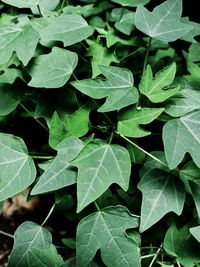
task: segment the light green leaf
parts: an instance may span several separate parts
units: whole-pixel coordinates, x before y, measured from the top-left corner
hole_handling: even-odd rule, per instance
[[[81,150],[84,146],[83,144],[78,138],[74,137],[69,137],[69,138],[62,141],[57,147],[58,154],[57,155],[50,165],[46,170],[41,176],[39,180],[33,188],[30,195],[34,195],[52,191],[68,186],[75,183],[76,181],[76,171],[71,167],[69,162],[75,158],[79,154]]]
[[[143,197],[142,202],[141,211],[140,232],[143,232],[149,228],[157,222],[166,214],[171,211],[172,211],[179,215],[181,214],[183,209],[185,197],[185,192],[183,183],[178,179],[171,174],[158,169],[154,169],[145,173],[138,185],[138,187],[142,192]]]
[[[92,64],[92,78],[96,78],[100,73],[101,75],[101,69],[100,71],[99,65],[103,65],[108,66],[112,63],[111,62],[119,63],[118,59],[117,59],[112,50],[109,50],[105,47],[95,41],[90,40],[86,40],[89,45],[87,56],[91,56],[92,58],[91,62]]]
[[[164,125],[163,132],[163,139],[166,157],[168,163],[170,168],[173,169],[181,162],[184,156],[187,151],[191,156],[198,167],[200,167],[200,158],[199,154],[200,144],[200,111],[195,111],[197,112],[190,113],[184,116],[179,119],[174,119],[169,121]]]
[[[0,64],[3,64],[7,62],[11,58],[13,51],[16,51],[18,57],[22,62],[25,66],[29,62],[31,58],[32,58],[39,40],[39,36],[38,32],[34,29],[28,21],[25,25],[21,26],[15,25],[16,24],[10,25],[4,25],[0,26],[1,37],[0,40]]]
[[[192,21],[191,20],[190,22],[188,17],[183,17],[185,18],[181,18],[181,22],[185,24],[189,24],[187,25],[192,26],[193,29],[187,33],[183,36],[182,35],[181,39],[187,41],[191,43],[197,43],[197,40],[196,42],[195,37],[199,36],[200,34],[200,24]]]
[[[115,110],[119,110],[124,107],[136,103],[138,99],[138,93],[137,89],[133,86],[133,82],[134,82],[132,73],[127,69],[117,67],[105,66],[99,66],[99,68],[102,73],[106,78],[106,80],[100,79],[100,78],[95,80],[89,79],[82,80],[80,81],[72,82],[72,85],[77,89],[83,93],[93,98],[98,99],[102,98],[107,97],[106,102],[97,110],[100,112],[106,112]]]
[[[39,0],[2,0],[2,2],[3,2],[10,5],[20,8],[30,8],[35,6],[39,4]]]
[[[28,85],[33,87],[56,88],[62,87],[69,79],[74,70],[76,66],[78,61],[78,57],[76,53],[63,49],[57,47],[53,47],[52,52],[46,55],[42,55],[37,57],[30,71],[30,74],[32,78]]]
[[[199,84],[200,78],[200,66],[196,63],[193,62],[189,60],[187,62],[187,69],[190,74],[191,75],[185,75],[186,80],[190,81],[188,82],[193,82]]]
[[[52,238],[50,233],[44,228],[32,222],[27,221],[21,224],[16,231],[14,235],[14,245],[13,249],[9,258],[8,267],[29,267],[29,261],[28,254],[31,248],[46,249],[50,246],[52,242]]]
[[[36,171],[34,163],[32,159],[28,156],[28,152],[26,146],[24,142],[21,138],[8,134],[0,133],[0,201],[6,200],[8,198],[22,191],[28,187],[34,180],[36,176]]]
[[[138,227],[138,218],[131,215],[125,207],[121,206],[114,207],[110,207],[106,208],[101,211],[96,212],[86,217],[79,223],[77,231],[77,267],[87,266],[91,261],[99,248],[101,251],[101,255],[102,259],[106,266],[113,267],[130,267],[132,266],[137,267],[141,267],[140,258],[140,254],[138,244],[130,238],[128,238],[125,232],[128,229]]]
[[[195,239],[200,243],[200,226],[196,226],[198,227],[194,227],[190,228],[190,232]]]
[[[83,106],[80,108],[72,114],[70,115],[66,115],[65,120],[65,125],[67,132],[66,136],[72,136],[81,137],[85,135],[88,132],[89,128],[89,115],[90,111],[88,107],[84,106]]]
[[[193,111],[200,110],[200,92],[193,90],[189,88],[190,89],[184,89],[182,90],[168,101],[167,103],[166,101],[165,112],[168,114],[173,117],[179,117],[187,114]]]
[[[180,88],[180,86],[171,89],[167,88],[166,87],[170,85],[174,80],[176,72],[176,65],[177,64],[173,63],[156,74],[154,79],[153,74],[150,65],[147,65],[146,69],[142,77],[141,81],[139,85],[139,89],[142,94],[148,97],[151,102],[156,103],[162,102],[174,95]]]
[[[20,102],[21,97],[23,94],[24,93],[20,90],[15,90],[17,89],[9,85],[5,84],[0,84],[0,116],[5,116],[9,114],[16,109],[16,108]]]
[[[53,114],[50,124],[49,140],[49,144],[51,147],[55,149],[58,144],[65,138],[64,134],[63,127],[62,123],[59,117],[57,112],[55,111]]]
[[[192,26],[180,22],[180,19],[182,11],[182,0],[168,0],[158,6],[156,6],[152,12],[148,11],[144,6],[140,5],[137,7],[136,14],[135,26],[141,31],[151,37],[157,39],[161,41],[170,42],[174,41],[181,37],[192,29]]]
[[[28,253],[28,257],[29,267],[58,267],[63,264],[63,260],[61,256],[58,254],[56,249],[54,245],[51,244],[48,248],[45,249],[37,248],[34,247],[29,249]]]
[[[13,84],[17,78],[19,78],[23,79],[22,72],[20,70],[13,68],[9,68],[4,71],[3,72],[0,76],[0,83],[2,83]]]
[[[123,33],[127,35],[130,35],[133,30],[135,26],[134,27],[135,23],[135,12],[129,12],[123,15],[122,16],[119,22],[116,22],[114,26],[115,26],[116,29]]]
[[[48,14],[48,12],[52,11],[57,7],[60,2],[60,0],[50,0],[52,1],[46,0],[38,0],[39,2],[39,4],[40,10],[43,15]],[[39,16],[39,11],[37,6],[33,6],[31,9],[31,10],[33,14],[38,14]]]
[[[43,42],[58,41],[62,41],[64,44],[64,46],[69,46],[84,40],[93,34],[93,28],[87,24],[87,22],[79,15],[74,14],[70,15],[59,15],[61,16],[51,18],[49,21],[48,25],[42,29],[41,28],[40,34],[42,41]]]
[[[122,112],[119,117],[119,120],[117,128],[119,133],[126,136],[133,137],[137,138],[146,136],[150,134],[152,133],[150,132],[145,130],[141,128],[140,129],[140,124],[143,125],[148,124],[157,118],[164,110],[163,108],[143,108],[140,110],[135,109],[137,108],[131,108],[126,111]]]
[[[200,258],[199,252],[200,246],[191,235],[189,231],[189,225],[185,225],[182,229],[177,229],[176,225],[172,224],[170,228],[168,230],[165,237],[164,242],[164,248],[167,253],[172,257],[176,257],[180,264],[181,264],[185,267],[191,267],[196,266],[196,263],[199,262]]]
[[[113,2],[119,4],[123,6],[134,7],[140,4],[143,4],[144,5],[148,3],[149,2],[151,1],[149,0],[110,0]]]
[[[78,201],[77,212],[79,212],[85,207],[102,195],[108,188],[111,184],[116,183],[121,186],[124,191],[128,189],[131,167],[130,157],[128,151],[123,147],[119,145],[109,145],[102,141],[96,141],[97,142],[92,142],[87,145],[81,152],[75,160],[70,163],[78,168],[77,187],[77,193]]]

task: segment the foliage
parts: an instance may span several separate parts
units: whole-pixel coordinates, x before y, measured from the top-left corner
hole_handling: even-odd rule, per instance
[[[28,189],[30,192],[28,198],[44,198],[52,205],[45,218],[33,218],[20,224],[14,233],[14,244],[8,262],[9,267],[75,266],[80,267],[120,266],[127,267],[179,266],[187,267],[200,266],[200,197],[200,90],[200,48],[197,36],[200,34],[199,23],[182,16],[182,0],[155,1],[151,0],[81,0],[77,1],[53,0],[2,0],[0,22],[0,204],[2,212],[3,202]],[[51,226],[47,230],[44,226],[49,218],[59,218],[61,212],[66,224],[72,226],[62,240],[66,253],[60,250],[51,234]],[[40,206],[41,210],[46,210],[46,206]]]

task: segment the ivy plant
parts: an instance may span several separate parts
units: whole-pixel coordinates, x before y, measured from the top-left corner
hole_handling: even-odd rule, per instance
[[[51,0],[2,0],[0,4],[0,151],[0,205],[2,213],[4,202],[29,189],[28,201],[35,198],[44,199],[52,206],[47,210],[41,203],[42,217],[34,216],[18,224],[13,236],[14,242],[6,266],[11,267],[76,267],[141,267],[166,266],[187,267],[200,266],[200,93],[200,46],[198,39],[200,24],[190,18],[191,13],[186,16],[182,0],[163,0],[159,1],[147,0]],[[66,235],[56,243],[50,220],[55,220],[59,226],[58,217],[66,222]]]

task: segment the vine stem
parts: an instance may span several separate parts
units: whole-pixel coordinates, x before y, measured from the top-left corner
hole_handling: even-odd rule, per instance
[[[148,152],[132,141],[128,138],[118,132],[116,132],[116,133],[128,142],[140,150],[153,159],[163,165],[163,166],[168,167],[168,165],[156,157],[152,155],[152,154]]]
[[[59,15],[61,15],[63,9],[66,2],[66,0],[63,0],[61,6],[59,10]]]
[[[0,229],[0,234],[4,235],[5,236],[9,237],[13,239],[14,237],[14,236],[1,230]]]
[[[29,155],[31,158],[36,159],[42,159],[47,160],[55,158],[53,157],[55,156],[44,156],[40,155],[42,156],[36,155]]]
[[[152,267],[154,263],[162,248],[162,245],[161,245],[156,252],[150,264],[149,263],[149,267]]]
[[[37,7],[40,17],[43,17],[39,4],[38,3]]]
[[[99,212],[101,211],[99,206],[97,202],[95,201],[93,202],[96,208]]]
[[[31,112],[32,111],[29,111],[21,102],[19,105],[34,119],[40,126],[48,132],[49,132],[49,129],[41,122],[39,122],[41,121],[35,118],[34,117]]]
[[[42,228],[47,221],[51,215],[54,209],[56,204],[54,203],[48,213],[46,217],[42,223],[41,226]]]
[[[145,57],[143,66],[142,75],[142,77],[146,68],[149,54],[150,51],[152,38],[150,36],[147,44],[147,47]]]
[[[152,254],[150,254],[142,256],[141,255],[141,259],[145,259],[148,258],[153,257],[157,254],[154,253]]]

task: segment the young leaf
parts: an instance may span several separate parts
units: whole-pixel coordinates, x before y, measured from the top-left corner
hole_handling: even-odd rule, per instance
[[[8,267],[14,267],[12,266],[19,267],[28,267],[32,265],[29,265],[29,253],[30,249],[35,248],[42,249],[46,249],[50,246],[52,242],[52,238],[50,233],[44,228],[32,222],[27,221],[21,224],[16,231],[14,235],[14,246],[12,250],[11,254],[9,258]]]
[[[58,254],[56,249],[54,245],[51,244],[48,248],[44,249],[33,247],[28,250],[28,257],[29,267],[59,267],[63,264],[63,260],[61,256]]]
[[[50,124],[49,141],[49,145],[53,148],[55,149],[60,142],[65,138],[64,134],[63,127],[62,123],[59,117],[57,112],[55,111],[52,117]]]
[[[163,108],[143,108],[140,110],[135,109],[137,108],[131,108],[126,111],[122,112],[119,117],[119,120],[117,128],[119,133],[126,136],[133,137],[137,138],[146,136],[150,134],[152,133],[150,132],[145,130],[141,128],[140,129],[140,124],[144,125],[149,123],[156,119],[164,110]]]
[[[84,106],[80,108],[72,114],[70,115],[66,115],[65,120],[65,126],[68,132],[67,132],[66,136],[72,136],[81,137],[83,136],[88,132],[89,128],[89,116],[90,110],[85,106]]]
[[[129,12],[125,14],[121,17],[120,21],[119,21],[115,23],[115,28],[121,32],[127,35],[130,35],[135,26],[134,27],[135,23],[135,12]]]
[[[131,215],[125,207],[121,206],[114,207],[110,207],[106,208],[101,211],[96,212],[86,217],[79,223],[77,231],[77,267],[87,266],[91,261],[99,248],[101,252],[102,259],[106,266],[113,267],[128,267],[132,266],[139,267],[141,266],[140,259],[138,244],[130,238],[128,238],[125,232],[128,229],[138,227],[138,218]]]
[[[37,31],[32,27],[28,20],[26,24],[22,26],[14,25],[16,24],[4,25],[0,26],[1,37],[0,44],[0,64],[4,64],[5,63],[11,58],[13,51],[16,51],[18,57],[22,62],[25,66],[29,62],[31,58],[32,58],[39,40],[39,35]]]
[[[113,2],[119,4],[123,6],[134,7],[140,4],[143,4],[144,5],[148,3],[149,2],[151,1],[149,0],[110,0]]]
[[[42,55],[37,57],[35,61],[30,70],[30,74],[32,78],[28,85],[33,87],[56,88],[62,87],[69,79],[74,70],[76,66],[78,61],[78,57],[76,53],[61,48],[55,47],[53,47],[52,52],[46,55]]]
[[[2,2],[3,2],[10,5],[20,8],[30,8],[38,5],[40,0],[2,0]]]
[[[107,97],[106,102],[97,110],[100,112],[107,112],[115,110],[119,110],[124,107],[136,103],[138,99],[138,93],[137,89],[133,86],[133,82],[134,82],[132,73],[127,69],[117,67],[105,66],[99,66],[100,71],[106,78],[106,80],[98,79],[94,80],[90,79],[87,79],[79,81],[72,82],[72,85],[77,89],[83,93],[93,98],[98,99],[102,98]]]
[[[100,44],[96,42],[91,40],[87,40],[88,45],[89,43],[89,48],[87,54],[87,56],[92,56],[92,61],[91,59],[92,67],[92,78],[96,78],[100,73],[101,75],[101,69],[100,71],[99,65],[102,65],[109,66],[111,62],[119,63],[117,62],[119,62],[115,55],[114,56],[113,52],[104,47]]]
[[[74,137],[69,137],[69,138],[62,141],[57,147],[58,154],[47,169],[41,176],[39,180],[33,188],[30,195],[34,195],[52,191],[68,186],[76,182],[76,172],[70,167],[70,163],[69,162],[75,158],[80,152],[83,147],[83,144],[78,138]]]
[[[185,194],[184,187],[183,183],[171,174],[158,169],[154,169],[146,173],[145,173],[138,185],[138,187],[142,192],[143,198],[142,200],[141,213],[140,232],[143,232],[149,228],[157,222],[166,214],[171,211],[172,211],[179,215],[182,213],[185,198]]]
[[[125,192],[128,189],[131,167],[130,157],[128,151],[123,147],[119,145],[110,145],[96,139],[96,142],[90,143],[84,148],[75,160],[70,163],[78,168],[77,187],[77,193],[78,201],[77,212],[79,212],[85,207],[92,202],[102,195],[108,188],[111,184],[116,183],[120,185]]]
[[[64,44],[64,46],[69,46],[84,40],[93,34],[93,28],[87,24],[87,22],[80,15],[74,14],[72,15],[63,15],[56,17],[51,18],[49,21],[48,25],[42,29],[41,28],[40,34],[42,41],[43,42],[58,41],[62,41]]]
[[[21,138],[8,134],[0,133],[0,174],[1,172],[0,179],[0,201],[5,200],[22,191],[27,188],[31,184],[32,184],[36,176],[36,169],[33,160],[28,156],[28,152],[26,146],[24,142]]]
[[[195,266],[198,261],[199,263],[200,257],[199,252],[200,246],[191,235],[189,232],[189,225],[185,225],[182,229],[177,229],[176,225],[172,224],[170,228],[168,230],[165,237],[164,242],[164,248],[167,253],[172,257],[176,257],[179,262],[185,267],[191,267]]]
[[[165,151],[166,158],[170,168],[173,169],[178,166],[178,165],[183,159],[186,152],[190,153],[194,161],[199,168],[200,166],[200,158],[199,154],[200,144],[200,134],[199,136],[200,128],[200,124],[199,120],[200,116],[200,111],[195,111],[197,112],[190,113],[184,116],[179,119],[173,119],[169,121],[164,125],[163,132],[163,139]]]
[[[168,114],[173,117],[178,117],[183,116],[191,112],[198,110],[200,110],[200,92],[193,90],[189,88],[190,89],[184,89],[179,92],[173,97],[166,102],[165,111]]]
[[[155,78],[153,78],[153,74],[150,65],[147,65],[146,69],[142,77],[141,81],[139,85],[139,89],[142,94],[148,97],[151,102],[156,103],[162,102],[174,95],[180,89],[180,85],[172,89],[165,89],[165,87],[169,86],[173,81],[175,77],[176,71],[176,65],[177,64],[173,63],[159,72],[155,75]]]
[[[182,11],[182,0],[168,0],[158,6],[156,6],[152,12],[148,11],[144,6],[140,5],[137,7],[136,14],[135,26],[141,31],[151,37],[157,39],[161,41],[170,42],[174,41],[181,37],[192,29],[192,26],[180,22],[180,19]]]

